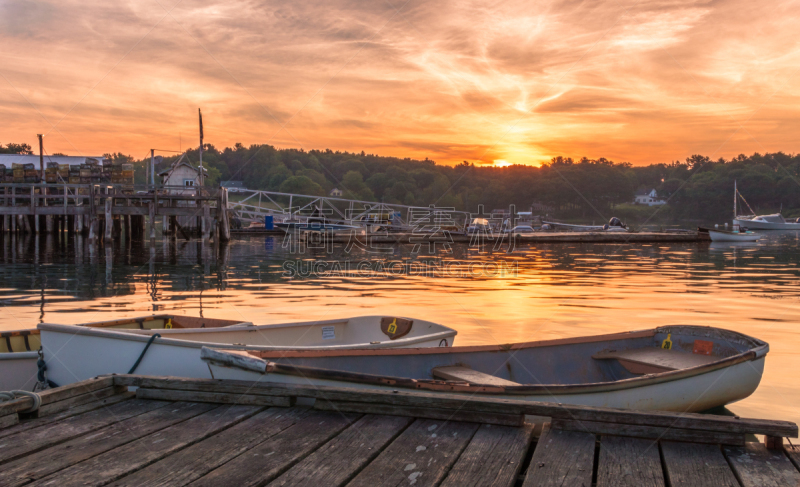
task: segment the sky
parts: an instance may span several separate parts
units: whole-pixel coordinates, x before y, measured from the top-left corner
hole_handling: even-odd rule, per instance
[[[197,109],[202,108],[206,141],[219,147],[267,143],[280,148],[327,149],[434,160],[444,164],[540,164],[555,156],[602,158],[642,165],[683,159],[693,154],[729,158],[741,153],[800,152],[800,41],[795,27],[800,1],[753,2],[744,0],[712,1],[434,1],[408,0],[267,2],[232,0],[222,2],[199,0],[80,1],[2,0],[0,4],[0,143],[26,142],[36,147],[36,133],[43,133],[45,151],[87,156],[119,151],[143,159],[152,148],[179,151],[198,144]]]

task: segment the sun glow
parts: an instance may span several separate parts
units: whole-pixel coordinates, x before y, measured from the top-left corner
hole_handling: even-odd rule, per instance
[[[507,167],[513,164],[505,160],[499,159],[493,161],[493,166],[496,167]]]

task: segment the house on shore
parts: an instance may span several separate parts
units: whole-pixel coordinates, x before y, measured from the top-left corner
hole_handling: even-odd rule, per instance
[[[650,206],[657,206],[666,204],[665,200],[659,198],[655,189],[648,190],[640,190],[635,193],[635,197],[634,204],[638,204]]]
[[[201,186],[200,169],[187,162],[183,156],[167,169],[158,174],[162,179],[162,184],[166,186],[178,186],[186,188],[193,188]],[[207,171],[203,167],[203,175],[207,178]]]

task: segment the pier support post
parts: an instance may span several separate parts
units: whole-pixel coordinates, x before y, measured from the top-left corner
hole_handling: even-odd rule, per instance
[[[230,224],[228,220],[228,215],[227,211],[228,205],[228,194],[226,188],[220,188],[220,199],[218,203],[218,210],[221,214],[219,219],[221,228],[220,229],[220,240],[226,242],[230,240]]]
[[[89,233],[88,238],[90,242],[92,242],[96,239],[97,229],[97,222],[98,224],[97,218],[93,217],[90,222],[89,227]]]
[[[52,215],[46,215],[45,218],[45,229],[46,233],[51,234],[54,232],[54,216]]]
[[[107,242],[112,240],[113,229],[112,210],[112,198],[105,198],[105,234],[104,238]]]
[[[30,234],[32,231],[29,218],[28,215],[22,215],[23,221],[23,226],[25,233]]]
[[[207,240],[210,236],[210,228],[209,224],[210,220],[210,209],[208,205],[204,203],[203,206],[203,213],[201,225],[202,239]]]
[[[149,202],[149,209],[150,231],[150,241],[155,240],[156,236],[155,225],[155,206],[154,202]]]

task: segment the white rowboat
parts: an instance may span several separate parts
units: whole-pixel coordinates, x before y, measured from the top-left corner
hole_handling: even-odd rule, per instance
[[[738,232],[714,230],[709,229],[708,232],[712,241],[717,242],[754,242],[760,239],[762,236],[756,233],[747,231],[745,232]]]
[[[344,319],[254,326],[250,323],[218,328],[167,329],[159,328],[126,330],[80,326],[42,324],[38,326],[49,379],[60,386],[108,373],[128,373],[139,358],[143,358],[134,372],[146,375],[166,375],[194,378],[210,378],[209,367],[199,359],[202,346],[224,349],[286,353],[292,351],[312,351],[357,349],[451,347],[457,332],[450,328],[428,321],[396,317],[366,316]],[[152,338],[156,332],[160,337]]]
[[[475,398],[485,397],[643,410],[702,411],[741,400],[755,391],[761,379],[768,345],[762,341],[734,332],[709,327],[669,326],[649,330],[609,335],[490,346],[419,349],[275,352],[233,352],[208,348],[202,349],[202,359],[207,362],[214,378],[280,383],[390,390],[403,388],[462,395]]]

